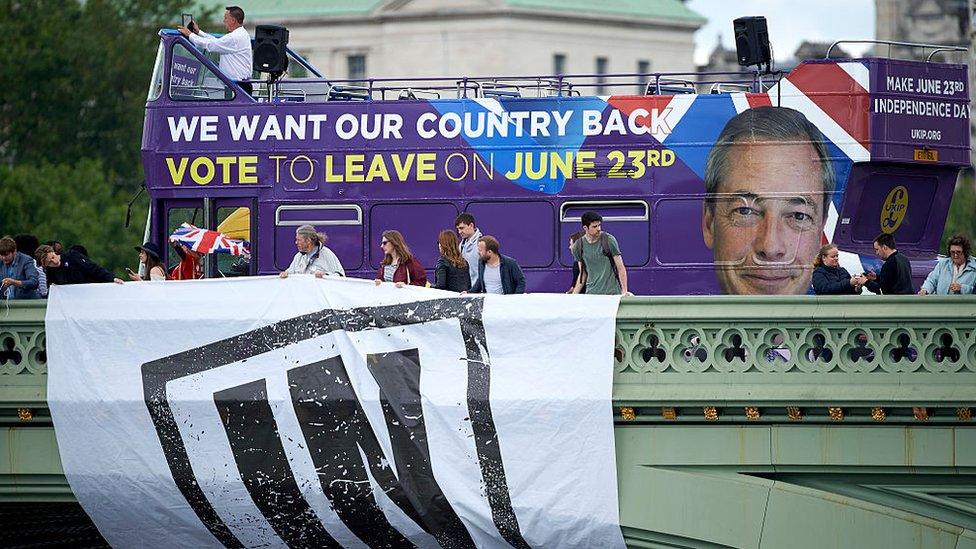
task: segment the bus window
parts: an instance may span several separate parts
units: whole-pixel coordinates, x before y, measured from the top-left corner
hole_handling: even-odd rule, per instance
[[[295,232],[298,227],[305,224],[312,224],[317,231],[327,236],[327,245],[337,256],[344,270],[349,271],[361,268],[363,261],[363,213],[361,208],[354,204],[305,204],[301,205],[281,205],[275,211],[274,262],[276,269],[282,271],[287,269],[297,251],[295,244]]]
[[[681,227],[700,227],[703,202],[701,198],[678,198],[676,199],[662,199],[657,202],[654,209],[656,229],[653,236],[656,263],[662,265],[713,265],[714,255],[706,246],[700,229],[687,231],[675,229]],[[692,219],[697,220],[697,223],[688,223]]]
[[[174,100],[191,101],[204,101],[229,100],[234,98],[234,90],[226,84],[212,71],[192,53],[180,44],[174,44],[172,51],[172,58],[170,76],[170,98]]]
[[[629,267],[643,266],[648,263],[650,247],[650,214],[647,202],[642,200],[595,200],[593,201],[569,201],[561,204],[559,217],[560,225],[560,261],[562,265],[569,267],[573,265],[573,259],[568,249],[568,240],[572,234],[582,229],[581,218],[586,211],[594,211],[603,217],[602,229],[616,237],[625,265]]]
[[[397,204],[381,204],[372,207],[370,211],[370,234],[367,242],[371,268],[378,268],[383,257],[380,245],[383,230],[397,230],[401,232],[415,257],[419,260],[425,269],[433,269],[439,256],[437,238],[440,231],[446,229],[454,229],[454,221],[459,213],[457,207],[450,203],[401,203]]]
[[[147,102],[152,102],[159,98],[162,93],[165,70],[164,64],[165,62],[165,46],[160,43],[157,54],[150,83],[149,91],[147,97]]]
[[[216,230],[228,238],[239,240],[251,241],[251,209],[245,206],[228,206],[216,208],[217,225]],[[218,272],[218,276],[228,277],[237,276],[245,276],[250,274],[250,261],[243,256],[236,256],[222,253],[220,254],[213,254]]]
[[[554,225],[554,208],[549,202],[502,202],[478,202],[469,204],[465,210],[474,216],[478,227],[484,235],[491,235],[499,240],[501,253],[513,257],[521,267],[547,267],[553,263]]]

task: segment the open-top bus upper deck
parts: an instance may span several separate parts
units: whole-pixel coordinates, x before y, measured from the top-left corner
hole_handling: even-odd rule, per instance
[[[585,75],[403,79],[330,80],[292,53],[292,72],[270,86],[256,79],[252,96],[220,72],[215,63],[175,31],[163,31],[147,107],[142,149],[151,204],[150,235],[157,242],[185,220],[215,229],[233,214],[253,246],[247,273],[273,273],[286,268],[295,252],[294,230],[310,222],[329,236],[329,244],[351,276],[373,277],[382,257],[378,244],[383,230],[399,229],[423,265],[431,270],[437,258],[436,235],[465,210],[475,216],[482,232],[499,238],[502,253],[516,258],[526,272],[528,291],[566,291],[573,261],[567,245],[584,211],[597,211],[620,245],[632,292],[643,294],[695,294],[737,290],[723,281],[723,272],[759,276],[766,293],[801,293],[808,287],[813,252],[828,240],[842,249],[842,265],[853,273],[878,268],[871,242],[881,232],[893,234],[900,250],[913,260],[917,284],[935,260],[957,173],[969,163],[969,93],[965,65],[877,58],[807,60],[788,74],[761,75],[756,73]],[[811,137],[770,138],[757,127],[755,140],[737,137],[724,161],[711,161],[731,175],[737,166],[751,166],[750,179],[764,183],[762,189],[722,182],[708,191],[705,184],[707,166],[722,132],[737,115],[757,107],[786,107],[816,128]],[[814,176],[789,161],[789,144],[812,147],[793,151],[812,158]],[[764,144],[751,164],[738,155],[749,141]],[[729,202],[727,223],[715,202]],[[803,186],[811,176],[823,187]]]

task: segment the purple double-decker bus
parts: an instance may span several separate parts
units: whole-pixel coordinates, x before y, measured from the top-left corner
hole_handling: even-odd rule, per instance
[[[573,259],[567,244],[587,210],[603,215],[603,229],[616,237],[628,273],[629,289],[636,294],[808,293],[815,252],[827,241],[840,247],[842,265],[854,274],[880,268],[871,243],[879,233],[889,233],[912,262],[917,285],[934,263],[957,175],[970,162],[968,78],[965,65],[881,58],[808,60],[787,74],[652,74],[332,81],[291,51],[289,74],[270,85],[255,79],[253,95],[220,72],[215,62],[175,31],[163,30],[147,102],[142,149],[150,207],[147,234],[160,245],[184,221],[251,241],[249,263],[218,255],[207,261],[207,276],[276,273],[287,268],[295,252],[295,228],[308,223],[325,233],[348,275],[373,279],[383,255],[379,246],[383,230],[398,229],[428,271],[437,262],[437,232],[452,228],[459,212],[472,213],[482,233],[495,236],[525,272],[528,291],[562,292],[570,288]]]

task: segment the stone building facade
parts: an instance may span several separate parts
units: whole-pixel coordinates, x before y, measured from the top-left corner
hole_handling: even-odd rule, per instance
[[[706,20],[679,0],[586,0],[346,0],[342,1],[272,0],[244,8],[248,13],[246,25],[253,33],[254,24],[271,23],[286,25],[290,32],[290,45],[311,60],[328,77],[338,79],[354,78],[623,73],[695,70],[693,34]]]

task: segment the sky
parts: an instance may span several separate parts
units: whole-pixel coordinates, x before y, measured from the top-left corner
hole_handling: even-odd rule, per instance
[[[734,49],[732,26],[733,19],[743,16],[761,15],[766,17],[775,61],[791,58],[799,44],[805,40],[832,42],[841,39],[873,39],[875,34],[875,15],[874,0],[688,0],[687,6],[710,20],[695,35],[695,63],[701,65],[707,63],[707,58],[716,45],[718,33],[722,35],[722,41],[727,48]],[[849,53],[857,55],[870,46],[864,45],[842,45]]]

